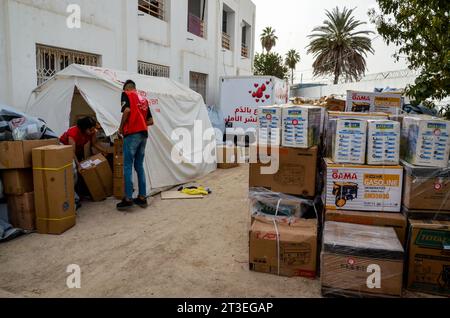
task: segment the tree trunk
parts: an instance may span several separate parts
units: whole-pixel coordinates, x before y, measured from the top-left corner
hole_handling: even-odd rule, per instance
[[[294,70],[295,69],[291,68],[291,77],[292,85],[294,85]]]
[[[334,79],[334,85],[337,85],[339,82],[339,76],[340,78],[339,70],[339,66],[338,62],[336,62],[334,74],[335,78]]]

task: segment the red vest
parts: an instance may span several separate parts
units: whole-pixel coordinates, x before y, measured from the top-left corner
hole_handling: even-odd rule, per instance
[[[149,110],[148,101],[140,96],[138,94],[136,91],[125,91],[129,99],[130,105],[130,115],[123,128],[125,137],[126,136],[140,132],[144,132],[148,131],[147,121],[146,120]]]

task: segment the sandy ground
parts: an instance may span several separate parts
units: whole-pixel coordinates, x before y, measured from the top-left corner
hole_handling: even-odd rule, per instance
[[[320,297],[320,281],[297,278],[285,278],[248,271],[248,236],[249,216],[247,200],[248,192],[248,166],[230,170],[220,170],[197,182],[210,188],[215,192],[204,200],[194,200],[162,201],[158,195],[152,199],[151,206],[145,210],[137,208],[131,213],[122,213],[115,210],[115,200],[99,203],[85,203],[79,213],[76,227],[60,236],[51,236],[34,234],[25,236],[0,246],[0,297],[235,297],[239,298],[254,297]],[[78,264],[82,269],[81,289],[74,290],[66,288],[66,267],[71,264]]]

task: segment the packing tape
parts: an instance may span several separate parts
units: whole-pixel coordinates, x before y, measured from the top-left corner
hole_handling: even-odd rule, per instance
[[[71,164],[68,164],[62,167],[58,168],[47,168],[33,167],[33,170],[42,171],[59,171],[67,169],[68,167],[72,167],[73,165],[73,163],[69,163]]]
[[[275,219],[274,218],[273,223],[275,228],[277,239],[277,273],[279,277],[280,275],[280,262],[281,264],[280,256],[281,258],[280,251],[280,238],[278,226]]]
[[[37,220],[42,221],[62,221],[70,219],[75,218],[75,216],[70,216],[68,217],[56,219],[48,218],[37,218]]]

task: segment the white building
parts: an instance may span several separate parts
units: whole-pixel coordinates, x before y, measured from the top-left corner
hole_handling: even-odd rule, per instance
[[[47,0],[0,0],[0,103],[5,103],[23,110],[32,89],[71,63],[86,64],[159,76],[165,76],[189,86],[203,95],[207,104],[217,103],[219,93],[219,76],[251,75],[254,51],[256,6],[249,0]],[[78,29],[75,19],[79,7],[81,15],[81,25]]]

